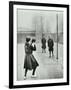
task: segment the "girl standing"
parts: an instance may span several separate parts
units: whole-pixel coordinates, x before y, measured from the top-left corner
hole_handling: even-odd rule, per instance
[[[30,38],[26,38],[25,49],[25,55],[24,66],[25,72],[24,79],[26,79],[27,73],[28,70],[32,70],[33,68],[32,77],[36,76],[35,75],[36,67],[39,65],[33,55],[33,51],[36,51],[36,46],[34,44],[35,40],[33,38],[30,45]]]
[[[36,45],[35,44],[36,40],[34,39],[32,39],[30,49],[31,47],[31,53],[32,65],[33,72],[32,73],[32,77],[36,77],[35,74],[35,72],[38,65],[39,67],[39,65],[35,58],[33,54],[33,51],[36,51]]]

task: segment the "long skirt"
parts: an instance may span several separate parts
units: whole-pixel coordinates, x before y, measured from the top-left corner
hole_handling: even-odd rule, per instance
[[[31,70],[37,67],[38,65],[39,67],[39,65],[35,58],[32,54],[26,54],[25,57],[24,64],[24,68],[27,69]]]

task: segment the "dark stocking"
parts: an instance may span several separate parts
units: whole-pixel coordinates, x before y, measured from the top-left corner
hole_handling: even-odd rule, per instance
[[[28,69],[25,69],[25,75],[24,76],[26,77]]]
[[[51,51],[49,51],[49,57],[51,57]]]
[[[34,68],[32,74],[33,75],[35,75],[36,68]]]

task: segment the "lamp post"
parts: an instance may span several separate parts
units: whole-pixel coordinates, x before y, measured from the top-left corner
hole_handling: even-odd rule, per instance
[[[57,55],[56,59],[58,60],[58,13],[56,13],[56,17],[57,23]]]
[[[41,37],[43,37],[43,19],[42,14],[40,17],[41,21],[40,19],[41,25]]]

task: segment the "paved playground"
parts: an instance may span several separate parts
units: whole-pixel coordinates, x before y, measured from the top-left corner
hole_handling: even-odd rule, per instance
[[[34,78],[31,78],[32,72],[33,71],[28,71],[27,75],[27,79],[25,80],[28,80],[39,79],[37,80],[41,79],[56,79],[64,77],[63,76],[63,45],[62,44],[58,44],[58,59],[56,59],[57,57],[57,43],[54,43],[54,57],[49,58],[48,46],[46,49],[46,53],[42,53],[41,43],[37,43],[36,46],[37,46],[37,50],[33,53],[35,57],[39,64],[39,66],[36,71],[36,76],[38,77]],[[24,63],[24,58],[25,54],[24,47],[24,43],[20,43],[17,45],[18,51],[17,55],[18,53],[17,57],[18,55],[17,60],[18,63],[17,64],[17,80],[24,80],[24,71],[23,67]]]

